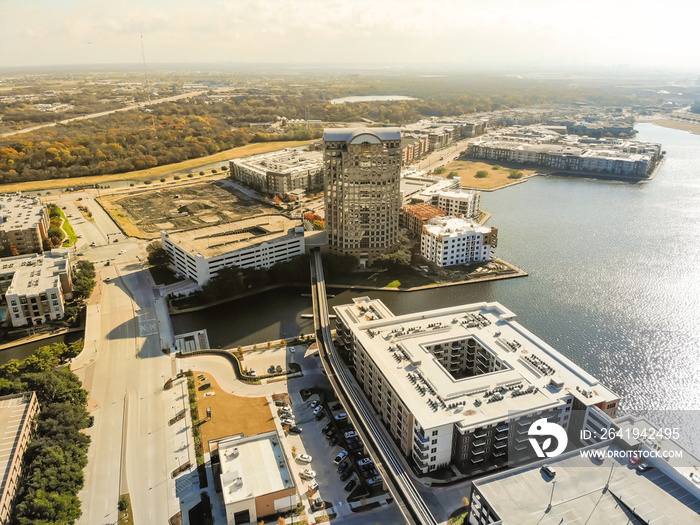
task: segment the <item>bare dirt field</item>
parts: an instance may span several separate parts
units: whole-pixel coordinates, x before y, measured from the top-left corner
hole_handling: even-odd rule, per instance
[[[518,179],[509,179],[511,169],[516,169],[522,172],[525,178],[535,173],[535,170],[522,168],[514,165],[508,165],[498,164],[479,161],[463,160],[456,160],[445,165],[446,170],[441,176],[446,176],[451,172],[456,171],[459,175],[462,187],[476,189],[491,190],[503,187],[518,182]],[[480,170],[488,171],[488,176],[484,178],[478,178],[474,176]],[[494,166],[499,166],[499,169],[495,169]]]
[[[200,372],[194,372],[199,418],[202,423],[200,427],[204,451],[209,452],[208,444],[210,440],[241,433],[248,436],[270,431],[276,428],[272,412],[265,397],[242,397],[233,395],[221,389],[214,379],[207,374],[203,374],[205,380],[199,379]],[[205,390],[199,390],[205,381],[211,381],[211,387]],[[206,413],[207,408],[211,409],[212,418],[208,419]],[[214,392],[214,395],[205,396],[205,394]]]
[[[264,213],[276,213],[276,209],[254,200],[233,189],[222,187],[217,181],[204,183],[146,190],[135,193],[111,195],[97,199],[127,235],[142,238],[153,238],[158,236],[161,230],[174,230],[189,229],[229,222]]]

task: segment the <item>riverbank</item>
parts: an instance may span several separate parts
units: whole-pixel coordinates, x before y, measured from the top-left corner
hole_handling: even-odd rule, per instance
[[[462,278],[454,281],[441,281],[420,285],[401,287],[401,283],[395,280],[384,286],[379,286],[357,283],[326,283],[327,289],[375,291],[410,292],[459,286],[528,276],[527,272],[501,259],[496,258],[491,264],[502,267],[498,269],[473,272],[468,274],[466,279]],[[169,315],[175,315],[195,312],[237,300],[242,299],[278,289],[290,287],[309,288],[309,283],[283,283],[268,286],[205,304],[180,309],[174,308],[168,303]]]
[[[678,120],[662,119],[655,119],[655,120],[648,121],[658,126],[660,126],[689,132],[693,134],[697,134],[700,135],[700,123],[695,123],[682,121]]]

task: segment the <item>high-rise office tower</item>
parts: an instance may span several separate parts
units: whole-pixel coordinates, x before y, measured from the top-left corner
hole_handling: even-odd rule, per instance
[[[349,254],[357,258],[360,267],[371,266],[379,255],[393,251],[398,247],[398,239],[400,206],[401,132],[394,128],[358,129],[328,129],[324,131],[324,168],[325,220],[330,252],[337,254]]]

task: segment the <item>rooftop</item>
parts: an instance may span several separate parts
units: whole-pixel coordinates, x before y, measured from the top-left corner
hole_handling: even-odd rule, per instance
[[[291,488],[295,486],[286,458],[281,448],[279,436],[273,431],[248,437],[235,437],[218,443],[218,447],[222,473],[222,492],[226,504],[235,502]]]
[[[511,419],[564,404],[569,394],[589,405],[619,398],[592,376],[515,321],[516,315],[497,302],[463,305],[396,316],[380,301],[362,297],[353,300],[353,304],[334,307],[338,316],[354,333],[358,341],[372,357],[378,368],[397,392],[408,409],[426,428],[455,422],[466,429]],[[438,344],[445,346],[472,338],[502,364],[498,371],[456,379],[429,350]]]
[[[264,215],[233,222],[179,232],[168,232],[168,237],[186,251],[192,254],[200,254],[207,258],[214,257],[267,242],[272,243],[279,240],[303,235],[303,232],[295,232],[296,228],[301,227],[299,219],[293,220],[281,215]]]
[[[65,250],[53,251],[40,254],[31,254],[0,259],[0,275],[13,275],[12,282],[6,292],[7,294],[28,295],[37,294],[51,288],[60,288],[60,275],[68,272],[69,253]]]
[[[342,141],[349,144],[367,142],[374,143],[378,143],[377,138],[383,141],[390,140],[401,140],[401,131],[397,128],[341,128],[335,129],[331,128],[325,129],[323,138],[324,142],[335,141]]]
[[[318,170],[322,169],[323,154],[319,151],[310,151],[306,148],[286,148],[288,149],[232,160],[233,163],[262,174],[269,172],[288,174]]]
[[[4,492],[6,484],[8,480],[9,470],[13,459],[13,455],[18,445],[22,429],[32,415],[28,413],[33,392],[0,397],[0,429],[2,429],[0,436],[0,495]]]
[[[43,221],[46,213],[46,207],[36,198],[24,196],[17,194],[0,194],[0,229],[6,231],[21,230],[36,227]]]
[[[491,233],[491,227],[481,226],[472,220],[448,216],[440,217],[432,218],[424,227],[424,231],[434,235],[439,235],[443,237],[449,237],[473,231],[484,234]]]
[[[473,482],[505,525],[558,525],[562,523],[582,523],[615,525],[668,524],[684,524],[697,523],[700,505],[697,494],[689,493],[658,468],[642,473],[629,467],[627,458],[607,457],[600,466],[590,458],[582,456],[577,450],[545,461],[557,473],[553,481],[539,470],[544,461],[507,471]],[[621,449],[611,441],[586,448],[608,451],[612,454],[620,453]],[[552,506],[548,512],[550,497]]]
[[[419,203],[417,204],[407,205],[403,207],[405,212],[422,220],[425,220],[441,216],[444,216],[446,212],[440,208],[429,204],[423,203]]]

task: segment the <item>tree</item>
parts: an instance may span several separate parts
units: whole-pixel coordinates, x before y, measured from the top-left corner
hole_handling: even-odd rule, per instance
[[[448,179],[452,179],[459,176],[459,173],[455,171],[451,171],[447,176]]]
[[[445,166],[440,166],[436,168],[435,167],[434,173],[439,175],[440,174],[444,173],[447,170]]]
[[[146,246],[147,258],[149,264],[157,268],[166,268],[170,263],[170,255],[163,247],[161,241],[154,241]]]
[[[119,497],[118,506],[118,510],[124,512],[128,511],[129,507],[129,503],[128,499],[125,494]]]
[[[508,178],[513,179],[519,179],[523,177],[523,173],[521,171],[515,170],[511,170],[509,175]]]
[[[484,178],[488,176],[488,171],[484,170],[480,170],[476,172],[475,177],[478,178]]]

